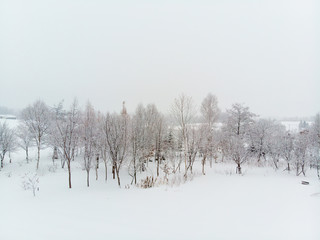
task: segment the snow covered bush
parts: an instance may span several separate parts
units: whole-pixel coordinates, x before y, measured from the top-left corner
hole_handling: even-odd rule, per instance
[[[30,173],[26,173],[23,177],[23,180],[22,185],[24,190],[32,190],[34,196],[36,195],[36,191],[39,191],[39,178],[37,174],[35,172],[34,174]]]

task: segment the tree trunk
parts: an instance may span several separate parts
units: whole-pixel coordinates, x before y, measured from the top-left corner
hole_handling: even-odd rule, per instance
[[[37,165],[37,171],[39,167],[40,153],[40,145],[39,143],[37,150],[38,148],[38,152]]]
[[[202,161],[202,174],[205,175],[205,165],[206,159],[206,155],[204,155]]]
[[[28,152],[28,148],[27,146],[25,150],[26,154],[26,160],[28,164],[29,162]]]
[[[159,177],[159,172],[160,164],[160,160],[158,157],[157,164],[157,177]]]
[[[104,159],[105,169],[105,181],[107,181],[107,161],[108,160]]]
[[[278,169],[277,160],[275,160],[273,161],[276,169]]]
[[[68,162],[67,167],[68,165],[68,175],[69,185],[69,189],[71,189],[72,188],[71,183],[71,161],[70,163],[71,159],[69,159]]]
[[[238,174],[242,174],[241,169],[240,163],[237,164],[236,173]]]
[[[95,169],[96,175],[96,180],[98,180],[98,168],[97,164]]]
[[[119,169],[116,169],[117,180],[118,182],[118,186],[121,187],[120,182]]]
[[[136,160],[134,156],[134,162],[133,160],[134,164],[134,181],[135,185],[137,183],[136,174],[137,176],[136,164]]]
[[[305,164],[303,163],[301,167],[301,172],[302,172],[304,176],[306,176],[305,173]]]
[[[89,171],[87,169],[87,187],[89,187]]]
[[[4,156],[1,156],[1,167],[2,169],[4,165],[3,161],[4,163],[3,159],[4,161]]]
[[[112,172],[113,176],[113,179],[115,179],[115,164],[113,160]]]
[[[65,163],[65,159],[63,157],[61,160],[61,166],[64,170]]]

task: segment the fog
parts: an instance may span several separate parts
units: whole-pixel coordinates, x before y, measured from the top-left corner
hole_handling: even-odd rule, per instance
[[[253,111],[265,117],[306,116],[313,115],[320,111],[320,54],[319,45],[320,13],[317,1],[123,1],[81,1],[77,0],[41,1],[29,1],[1,0],[0,8],[0,106],[20,109],[37,99],[42,99],[50,105],[56,104],[63,98],[68,105],[76,96],[83,105],[88,99],[100,111],[120,111],[122,100],[126,101],[128,111],[133,112],[138,103],[155,103],[161,111],[168,112],[173,99],[183,93],[192,96],[198,106],[209,91],[218,97],[220,109],[225,109],[235,102],[245,103]]]

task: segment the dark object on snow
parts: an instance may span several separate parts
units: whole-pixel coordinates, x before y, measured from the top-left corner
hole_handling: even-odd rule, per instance
[[[309,182],[307,181],[302,181],[301,184],[305,185],[309,185]]]

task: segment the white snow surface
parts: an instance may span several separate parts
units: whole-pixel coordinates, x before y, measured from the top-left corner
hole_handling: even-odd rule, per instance
[[[52,166],[51,149],[46,149],[41,151],[40,169],[36,172],[36,149],[31,149],[30,156],[33,160],[28,165],[24,159],[24,152],[20,151],[12,154],[12,164],[6,159],[4,168],[0,172],[0,240],[49,240],[128,239],[132,240],[197,239],[223,239],[266,240],[295,239],[320,240],[320,184],[314,169],[307,171],[307,177],[296,177],[293,172],[289,174],[281,169],[276,171],[268,167],[243,166],[243,175],[235,175],[235,165],[231,163],[221,163],[213,164],[213,169],[206,165],[206,175],[202,177],[199,161],[195,163],[195,177],[190,181],[175,186],[162,185],[149,189],[143,189],[130,185],[130,190],[123,187],[131,182],[125,164],[121,173],[122,189],[117,186],[116,180],[112,180],[109,165],[108,182],[104,181],[104,165],[100,164],[99,179],[95,181],[95,173],[93,168],[90,173],[90,188],[86,187],[86,172],[81,169],[81,158],[72,163],[72,189],[68,189],[68,178],[67,169],[61,169],[58,161],[55,173],[48,170]],[[37,172],[40,180],[40,189],[34,198],[31,191],[22,190],[22,175]],[[151,163],[149,174],[156,175]],[[310,181],[310,185],[301,185],[302,180]],[[13,128],[17,121],[8,121]]]
[[[34,198],[32,192],[23,190],[21,177],[27,172],[35,172],[36,160],[28,164],[24,160],[23,151],[12,155],[13,163],[6,163],[0,174],[0,240],[22,239],[27,240],[48,240],[129,239],[156,239],[237,239],[253,240],[262,239],[297,239],[320,240],[320,185],[313,169],[309,170],[306,177],[297,177],[281,170],[275,172],[272,168],[243,166],[244,175],[234,175],[236,165],[223,163],[214,164],[212,170],[207,165],[205,177],[200,174],[200,165],[196,162],[194,179],[178,186],[162,185],[148,190],[132,186],[128,189],[123,187],[131,182],[125,166],[122,171],[122,188],[118,187],[116,181],[111,179],[110,170],[107,184],[104,179],[104,169],[101,163],[98,181],[95,180],[95,172],[91,171],[91,186],[86,188],[86,173],[82,170],[79,162],[72,162],[72,190],[67,187],[67,171],[58,167],[55,173],[48,170],[51,165],[51,149],[43,150],[38,174],[40,179],[40,190]],[[310,181],[310,185],[301,185],[302,180]],[[30,155],[35,159],[37,151],[33,150]]]

